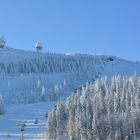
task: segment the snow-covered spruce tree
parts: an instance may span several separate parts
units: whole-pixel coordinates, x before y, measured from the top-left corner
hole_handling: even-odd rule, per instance
[[[45,99],[45,88],[43,84],[41,94],[41,101],[43,101],[44,103]]]
[[[68,98],[65,103],[62,101],[54,111],[56,113],[50,113],[48,121],[48,132],[49,140],[52,140],[54,137],[59,139],[64,136],[67,136],[69,140],[106,140],[110,139],[121,140],[125,139],[126,137],[130,140],[135,140],[140,138],[140,81],[140,77],[134,76],[128,78],[124,77],[117,76],[112,78],[112,84],[109,85],[109,83],[106,77],[96,81],[95,84],[86,84],[86,86],[82,88],[82,91],[77,91],[77,93]],[[54,120],[55,117],[55,122]]]
[[[35,98],[36,98],[33,92],[33,91],[32,89],[29,93],[28,98],[28,103],[30,104],[35,102]]]
[[[54,100],[57,100],[59,96],[60,90],[59,84],[57,83],[54,87],[52,97],[53,95],[52,99]]]
[[[48,119],[48,121],[47,126],[48,124],[47,128],[48,126],[47,133],[47,139],[51,140],[55,139],[54,140],[56,139],[58,135],[57,134],[57,126],[56,128],[57,124],[56,115],[56,110],[54,110],[49,114]]]
[[[4,114],[4,105],[3,100],[1,94],[0,97],[0,115],[3,114]]]
[[[59,105],[57,107],[56,113],[57,127],[56,132],[57,130],[57,135],[60,136],[64,135],[67,131],[66,131],[67,117],[68,116],[66,108],[66,105],[62,100]]]

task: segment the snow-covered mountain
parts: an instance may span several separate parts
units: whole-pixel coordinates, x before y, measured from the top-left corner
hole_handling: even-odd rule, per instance
[[[59,98],[64,98],[68,96],[75,89],[79,87],[87,82],[92,82],[96,79],[101,77],[105,75],[109,77],[116,75],[128,75],[126,76],[132,75],[136,72],[140,76],[140,65],[139,63],[127,61],[113,56],[98,55],[76,54],[71,53],[67,54],[42,53],[12,49],[11,48],[4,48],[0,50],[0,93],[3,96],[5,103],[11,104],[16,103],[31,103],[43,101],[48,100],[55,100]]]
[[[37,103],[37,102],[48,101],[53,101],[68,97],[75,89],[81,89],[81,86],[86,84],[86,82],[94,82],[98,78],[105,75],[109,77],[109,78],[115,75],[127,75],[127,76],[136,74],[140,76],[140,65],[139,63],[127,61],[113,56],[99,55],[92,55],[73,53],[62,54],[46,53],[40,53],[28,51],[18,50],[10,48],[4,48],[0,50],[0,94],[3,98],[5,103],[5,114],[0,116],[0,138],[3,139],[18,140],[21,136],[20,125],[26,122],[26,128],[24,133],[24,137],[29,140],[30,139],[38,140],[42,138],[44,133],[46,130],[45,126],[46,122],[45,113],[50,112],[57,102],[51,102]],[[34,123],[37,118],[40,122],[37,124]],[[36,103],[38,104],[29,104],[27,103]]]

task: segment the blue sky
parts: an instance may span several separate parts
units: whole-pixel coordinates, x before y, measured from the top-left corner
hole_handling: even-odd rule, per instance
[[[27,50],[34,50],[34,48],[36,41],[40,41],[45,45],[45,51],[62,53],[69,52],[94,53],[92,54],[109,54],[121,57],[130,60],[140,60],[140,1],[138,0],[0,0],[0,35],[4,35],[7,40],[8,45],[15,48]]]

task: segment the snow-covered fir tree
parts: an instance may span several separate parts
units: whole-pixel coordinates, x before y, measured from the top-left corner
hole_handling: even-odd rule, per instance
[[[45,101],[45,88],[43,84],[41,94],[41,101]]]
[[[0,97],[0,115],[3,114],[4,114],[4,105],[3,100],[1,94]]]
[[[82,91],[78,91],[67,99],[66,102],[62,101],[58,104],[57,108],[50,113],[49,118],[47,123],[49,132],[46,132],[49,137],[49,140],[56,139],[66,136],[70,140],[95,140],[99,139],[100,140],[125,140],[123,139],[135,140],[139,137],[140,139],[140,81],[140,77],[134,76],[128,78],[124,77],[117,76],[112,78],[112,82],[108,81],[106,77],[102,78],[98,80],[93,84],[86,84],[82,89]]]

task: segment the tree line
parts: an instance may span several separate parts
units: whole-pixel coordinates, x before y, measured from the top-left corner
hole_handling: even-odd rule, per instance
[[[101,56],[85,55],[71,55],[69,56],[61,54],[55,54],[47,53],[49,54],[36,55],[36,57],[31,55],[30,57],[28,56],[24,56],[24,58],[20,58],[19,60],[12,60],[12,59],[6,62],[0,62],[0,75],[15,74],[20,74],[39,73],[44,73],[48,74],[53,73],[59,73],[76,72],[81,71],[86,72],[88,69],[88,72],[91,68],[93,72],[94,70],[96,65],[105,63],[106,61],[110,61],[109,57],[105,56]]]

